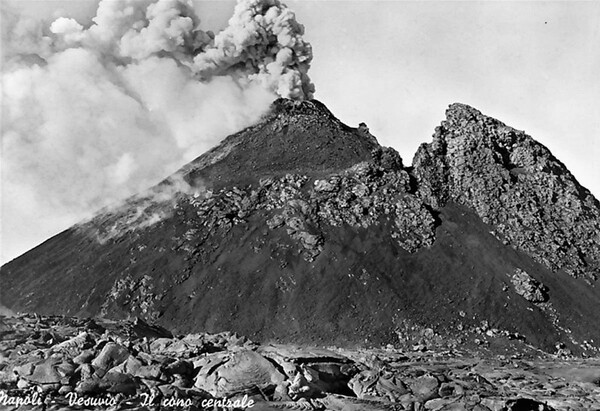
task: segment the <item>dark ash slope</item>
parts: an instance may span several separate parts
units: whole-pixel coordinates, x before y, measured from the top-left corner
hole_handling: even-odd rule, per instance
[[[452,105],[432,144],[421,146],[412,167],[405,168],[395,150],[380,147],[365,127],[351,128],[341,123],[321,103],[278,100],[262,122],[225,139],[222,144],[189,164],[155,188],[62,233],[1,268],[2,302],[13,309],[49,314],[102,315],[116,318],[137,315],[178,330],[237,331],[254,339],[346,345],[391,343],[429,327],[449,340],[456,340],[485,321],[494,336],[522,333],[530,343],[551,351],[560,342],[577,351],[600,344],[596,317],[600,309],[600,294],[595,278],[598,273],[600,238],[598,203],[546,149],[531,138],[465,105]]]

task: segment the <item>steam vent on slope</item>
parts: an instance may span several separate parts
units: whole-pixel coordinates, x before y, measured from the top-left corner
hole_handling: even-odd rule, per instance
[[[597,354],[600,344],[600,292],[596,278],[600,270],[600,204],[545,147],[525,134],[462,104],[451,104],[431,143],[421,145],[411,166],[406,165],[395,150],[381,146],[365,127],[353,128],[341,123],[321,102],[278,99],[260,122],[231,136],[154,187],[63,232],[1,268],[1,301],[13,310],[42,314],[119,319],[137,317],[181,333],[235,331],[256,341],[356,347],[401,344],[428,333],[447,345],[468,344],[477,329],[492,348],[496,341],[519,341],[551,353],[559,346],[577,353]]]

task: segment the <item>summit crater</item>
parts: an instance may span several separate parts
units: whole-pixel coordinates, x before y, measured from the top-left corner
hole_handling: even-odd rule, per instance
[[[230,185],[252,184],[264,177],[282,176],[288,173],[298,173],[315,174],[340,171],[362,161],[370,160],[372,150],[379,146],[376,139],[362,128],[351,128],[341,122],[318,100],[303,100],[299,101],[280,98],[273,103],[269,112],[255,125],[228,137],[218,146],[193,161],[178,172],[192,185],[204,184],[212,188],[219,188]]]

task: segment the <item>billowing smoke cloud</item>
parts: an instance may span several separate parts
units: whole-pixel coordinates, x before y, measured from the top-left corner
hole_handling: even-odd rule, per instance
[[[215,37],[213,45],[194,58],[194,69],[203,77],[208,77],[237,68],[242,73],[251,72],[256,74],[248,76],[250,81],[258,81],[267,88],[275,91],[283,97],[300,98],[311,97],[314,89],[307,74],[312,56],[311,46],[302,39],[303,27],[295,19],[293,12],[286,8],[280,6],[278,0],[241,0],[235,8],[233,17],[229,21],[229,26]]]
[[[312,56],[310,45],[302,39],[303,29],[291,11],[277,0],[239,0],[227,27],[217,35],[200,30],[200,20],[190,2],[181,0],[102,0],[91,23],[79,22],[67,17],[44,23],[23,17],[4,7],[2,13],[2,232],[3,260],[25,250],[19,244],[27,240],[29,247],[102,207],[150,186],[214,145],[225,136],[255,122],[277,96],[299,99],[310,98],[314,89],[307,75]]]

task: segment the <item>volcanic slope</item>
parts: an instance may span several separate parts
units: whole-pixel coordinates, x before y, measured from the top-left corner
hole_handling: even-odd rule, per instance
[[[487,331],[489,336],[524,337],[528,343],[549,351],[562,344],[577,352],[594,352],[600,344],[597,314],[600,310],[600,293],[596,279],[600,264],[600,208],[597,201],[545,147],[523,133],[462,104],[451,104],[431,143],[421,145],[411,167],[405,167],[396,151],[380,146],[364,125],[354,129],[341,123],[317,100],[298,102],[280,99],[258,124],[233,135],[152,189],[65,231],[1,268],[1,302],[16,311],[120,318],[138,316],[182,332],[234,330],[256,340],[343,345],[396,343],[430,328],[440,338],[460,342],[469,330]]]

